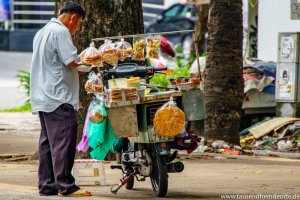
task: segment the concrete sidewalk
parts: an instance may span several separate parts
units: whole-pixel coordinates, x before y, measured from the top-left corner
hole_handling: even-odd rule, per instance
[[[0,154],[10,154],[33,155],[37,151],[38,147],[38,142],[40,131],[40,127],[39,120],[37,115],[33,115],[29,112],[15,113],[0,112]],[[275,152],[263,150],[255,150],[251,151],[247,150],[248,154],[252,154],[256,156],[268,156],[299,159],[300,157],[300,153],[292,152]],[[191,159],[204,155],[215,157],[235,158],[242,159],[246,155],[223,155],[219,153],[210,153],[204,152],[202,153],[194,152],[188,155],[187,155],[185,151],[183,156]]]
[[[13,154],[32,155],[37,151],[38,147],[37,145],[40,132],[40,127],[39,120],[37,115],[33,115],[29,112],[17,113],[12,113],[0,112],[0,154]]]

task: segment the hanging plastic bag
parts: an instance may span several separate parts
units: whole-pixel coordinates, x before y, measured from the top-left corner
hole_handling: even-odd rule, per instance
[[[92,159],[103,160],[104,160],[109,150],[112,146],[113,144],[116,140],[113,129],[109,120],[108,117],[105,117],[103,121],[100,123],[93,123],[93,122],[89,120],[86,134],[88,139],[88,143],[89,147],[91,147],[92,151],[90,153]],[[105,105],[98,100],[96,98],[92,103],[91,109],[88,111],[92,111],[94,107],[99,107],[99,105],[101,106],[98,110],[100,109],[103,115],[107,116],[107,111],[106,113]]]
[[[85,85],[85,89],[88,93],[92,93],[97,94],[103,93],[104,89],[103,83],[102,79],[103,81],[102,75],[100,73],[96,74],[94,73],[96,72],[91,72],[88,77],[88,79]]]
[[[133,55],[132,59],[135,60],[144,60],[145,58],[145,53],[144,55],[145,47],[145,38],[143,37],[134,37],[133,40]]]
[[[124,61],[125,58],[130,57],[131,57],[133,52],[132,47],[128,42],[124,41],[123,37],[121,40],[121,41],[116,43],[116,47],[118,56],[120,61]]]
[[[88,111],[86,116],[84,125],[83,130],[82,138],[80,142],[77,146],[76,148],[78,152],[85,152],[87,151],[89,147],[88,144],[87,131],[89,119],[89,113]],[[88,110],[90,110],[92,105],[92,101],[89,106]]]
[[[150,58],[154,58],[158,59],[159,58],[160,46],[160,36],[152,36],[147,38],[147,57]]]
[[[92,65],[98,67],[102,65],[102,57],[99,51],[95,46],[94,42],[90,43],[90,46],[83,51],[81,53],[79,56],[82,64]]]
[[[157,110],[154,117],[154,124],[155,132],[160,135],[163,136],[169,137],[173,137],[177,135],[181,132],[184,127],[185,123],[185,115],[183,111],[179,108],[176,106],[176,102],[173,99],[173,97],[170,97],[170,101],[166,103]]]
[[[106,119],[107,115],[106,110],[105,112],[105,108],[102,101],[94,100],[91,108],[89,112],[89,120],[93,123],[98,124],[102,122]]]
[[[99,73],[95,75],[97,76],[96,77],[93,81],[93,88],[94,94],[100,94],[104,92],[104,88],[102,75]]]
[[[105,40],[104,44],[99,48],[99,50],[102,56],[102,61],[107,63],[108,64],[115,66],[117,65],[119,58],[116,49],[115,44],[110,40]]]

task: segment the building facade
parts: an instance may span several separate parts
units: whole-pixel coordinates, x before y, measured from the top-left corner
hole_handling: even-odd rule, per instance
[[[2,24],[4,24],[0,29],[0,50],[19,51],[32,51],[32,43],[33,37],[37,30],[44,26],[54,15],[55,7],[55,0],[1,0],[0,3],[2,7],[6,6],[6,10],[0,8],[0,16],[5,14],[6,18],[0,17],[0,24],[2,18]],[[175,3],[179,2],[179,0],[142,0],[143,6],[143,14],[145,26],[155,20],[160,13],[171,5]],[[9,5],[6,4],[9,2]]]

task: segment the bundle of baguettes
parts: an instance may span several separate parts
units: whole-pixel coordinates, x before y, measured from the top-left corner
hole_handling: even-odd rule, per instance
[[[96,50],[94,42],[92,42],[89,47],[82,51],[80,55],[79,55],[81,63],[81,64],[86,65],[90,65],[101,66],[102,64],[102,56],[101,52],[97,49]]]
[[[121,88],[123,89],[118,88],[110,89],[108,92],[108,101],[112,103],[115,103],[120,102],[124,100],[124,101],[137,100],[138,98],[137,88],[133,87],[128,87],[130,88]]]
[[[81,62],[82,64],[86,64],[91,65],[100,66],[102,62],[102,54],[100,53],[90,56],[87,56],[83,54],[80,56]]]
[[[105,62],[110,63],[108,64],[113,64],[118,63],[119,56],[118,55],[116,49],[112,49],[112,48],[110,49],[105,49],[102,53],[102,61]]]
[[[122,59],[120,60],[127,58],[125,57],[130,57],[131,56],[133,52],[132,48],[128,48],[124,49],[117,49],[117,51],[116,51],[119,58],[120,59]]]

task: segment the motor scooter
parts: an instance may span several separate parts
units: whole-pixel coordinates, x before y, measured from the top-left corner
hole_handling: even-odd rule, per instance
[[[182,96],[182,92],[174,88],[164,88],[169,91],[161,92],[157,92],[152,94],[148,97],[141,98],[139,104],[133,106],[133,115],[137,116],[137,120],[138,134],[129,134],[128,137],[123,137],[121,147],[119,150],[121,155],[120,163],[111,165],[111,169],[118,169],[122,170],[123,176],[119,184],[112,185],[111,192],[116,194],[121,187],[126,185],[126,189],[130,190],[134,188],[135,181],[145,181],[146,178],[150,178],[153,190],[157,197],[162,197],[166,196],[168,189],[168,181],[169,173],[181,173],[184,169],[184,164],[179,161],[174,162],[174,161],[179,151],[170,149],[174,146],[175,138],[173,137],[169,138],[155,134],[153,126],[153,119],[156,111],[172,97],[177,103],[178,107],[181,107]],[[136,77],[140,77],[148,81],[152,77],[154,73],[160,72],[168,68],[158,68],[150,66],[140,66],[134,63],[126,63],[115,68],[103,70],[103,75],[104,79]],[[117,109],[107,109],[109,118],[113,126],[117,123],[116,128],[118,128],[122,125],[119,118],[120,112],[126,108],[129,109],[129,107],[124,106]],[[156,87],[145,83],[146,87]],[[118,115],[110,114],[117,111]],[[132,111],[126,111],[125,115]]]

